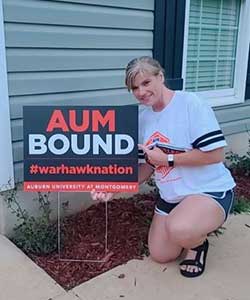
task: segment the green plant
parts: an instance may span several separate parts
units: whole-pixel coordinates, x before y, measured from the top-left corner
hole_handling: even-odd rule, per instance
[[[227,159],[229,160],[230,164],[230,168],[233,172],[234,173],[241,175],[250,176],[250,139],[248,140],[249,146],[249,148],[245,155],[241,156],[231,151],[227,153],[226,158]]]
[[[15,214],[18,224],[15,224],[13,230],[13,234],[10,239],[20,248],[26,253],[31,253],[40,255],[44,255],[52,252],[57,250],[58,234],[57,227],[55,223],[51,220],[51,210],[49,197],[51,193],[44,193],[38,192],[38,197],[33,200],[37,201],[39,205],[39,211],[40,213],[38,217],[31,216],[26,209],[22,208],[18,200],[17,193],[17,187],[4,193],[4,199],[6,203],[12,214]]]
[[[233,211],[236,214],[246,213],[250,213],[250,204],[249,200],[242,196],[238,198],[234,206]]]
[[[153,191],[156,197],[159,196],[159,190],[156,184],[154,176],[151,176],[146,182],[147,185],[153,188]]]

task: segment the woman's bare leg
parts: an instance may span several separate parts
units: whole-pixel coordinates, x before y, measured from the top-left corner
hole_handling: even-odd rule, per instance
[[[198,195],[190,195],[185,198],[176,208],[171,211],[168,217],[167,227],[166,229],[168,238],[173,244],[178,245],[186,249],[190,249],[195,247],[199,245],[204,241],[207,236],[207,234],[215,230],[223,224],[225,217],[223,211],[217,204],[213,199],[208,196]],[[198,268],[195,266],[184,266],[186,265],[180,267],[189,272],[198,271]],[[187,254],[186,259],[194,259],[196,252],[192,250],[188,250]],[[201,257],[201,264],[203,261],[203,257]]]
[[[166,216],[155,213],[153,218],[149,232],[148,241],[149,250],[151,258],[156,261],[162,263],[168,262],[174,260],[179,256],[181,251],[182,251],[182,247],[175,244],[170,241],[167,235],[166,227],[166,223],[168,218],[168,216]]]

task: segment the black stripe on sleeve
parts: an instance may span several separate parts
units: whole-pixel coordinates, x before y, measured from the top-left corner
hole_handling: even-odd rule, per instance
[[[220,137],[213,138],[208,140],[204,142],[199,143],[196,147],[197,148],[201,148],[211,144],[215,143],[219,141],[225,140],[224,136],[218,136]]]
[[[222,131],[220,130],[215,130],[217,131],[213,131],[206,134],[202,136],[201,136],[195,140],[192,144],[193,148],[198,148],[197,146],[201,141],[213,136],[220,134],[222,134]]]
[[[145,158],[143,150],[139,149],[138,152],[138,158],[141,159]]]

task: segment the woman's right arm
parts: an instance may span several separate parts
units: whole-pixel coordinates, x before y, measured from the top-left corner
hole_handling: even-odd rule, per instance
[[[139,184],[141,184],[143,183],[152,175],[153,171],[152,167],[149,165],[145,163],[146,164],[139,164],[138,171],[138,180]],[[104,192],[100,192],[92,191],[91,194],[92,199],[95,201],[105,202],[111,200],[113,196],[118,194],[119,193]]]
[[[145,182],[153,173],[154,171],[152,167],[148,164],[146,163],[142,163],[144,164],[139,164],[138,175],[138,180],[139,184],[141,184]]]

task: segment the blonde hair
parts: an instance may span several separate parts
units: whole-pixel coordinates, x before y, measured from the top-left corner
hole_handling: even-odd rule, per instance
[[[128,89],[129,92],[133,89],[133,85],[135,78],[139,73],[144,73],[142,74],[148,73],[155,76],[159,75],[160,73],[164,74],[164,70],[161,66],[159,62],[151,57],[147,56],[141,56],[143,57],[136,58],[130,61],[127,66],[126,68],[125,79],[125,83]]]

